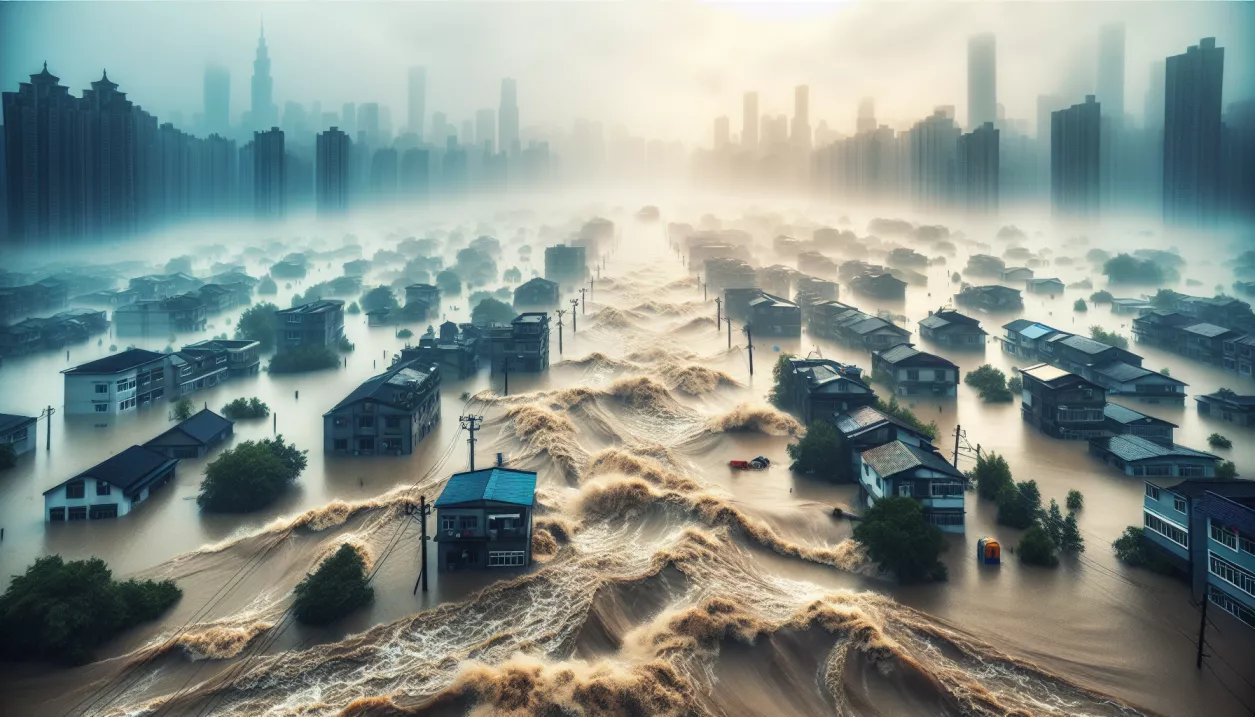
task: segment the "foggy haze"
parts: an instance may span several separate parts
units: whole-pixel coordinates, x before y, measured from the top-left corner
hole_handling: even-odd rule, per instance
[[[741,93],[758,90],[762,112],[789,112],[793,85],[810,84],[813,124],[822,120],[838,132],[852,134],[859,97],[875,97],[880,121],[902,129],[940,105],[956,105],[959,122],[966,122],[966,37],[975,32],[996,32],[998,45],[997,95],[1009,118],[1023,118],[1033,132],[1036,96],[1053,93],[1072,103],[1094,90],[1097,31],[1106,22],[1126,23],[1126,111],[1140,119],[1152,61],[1180,52],[1203,36],[1214,36],[1226,50],[1225,104],[1255,94],[1255,57],[1249,40],[1255,27],[1255,7],[1244,3],[881,4],[677,3],[321,3],[92,3],[0,4],[0,83],[11,88],[45,62],[76,93],[107,70],[132,99],[164,120],[177,111],[187,129],[202,106],[201,76],[208,62],[231,71],[231,123],[248,108],[250,67],[263,19],[271,57],[275,101],[319,102],[333,112],[344,102],[379,102],[391,109],[394,129],[405,126],[405,74],[411,64],[427,67],[427,112],[444,111],[456,125],[482,107],[496,107],[501,77],[517,78],[522,128],[568,125],[581,116],[657,139],[709,143],[709,117],[739,112]]]

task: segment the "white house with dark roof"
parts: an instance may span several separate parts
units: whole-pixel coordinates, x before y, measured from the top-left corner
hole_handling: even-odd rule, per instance
[[[851,453],[852,475],[857,476],[861,469],[860,454],[864,451],[895,441],[926,449],[931,447],[931,439],[900,419],[882,412],[871,405],[851,409],[829,419],[843,438]]]
[[[64,377],[64,409],[67,415],[83,414],[88,415],[100,414],[109,415],[128,412],[142,406],[162,400],[167,394],[167,370],[169,359],[168,355],[140,349],[129,349],[62,371]]]
[[[930,446],[917,446],[896,440],[860,453],[859,477],[860,492],[866,506],[870,507],[879,499],[892,495],[912,497],[921,503],[928,522],[947,532],[963,532],[965,521],[964,476]]]
[[[135,445],[44,492],[44,515],[46,521],[71,521],[119,517],[132,511],[134,507],[148,498],[153,490],[167,482],[174,476],[178,460],[152,449]]]
[[[10,414],[0,414],[0,445],[9,445],[13,450],[15,455],[21,455],[34,449],[36,443],[37,429],[37,418]]]

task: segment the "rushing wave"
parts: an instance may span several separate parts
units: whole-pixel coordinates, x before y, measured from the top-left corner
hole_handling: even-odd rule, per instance
[[[709,430],[715,433],[748,432],[758,432],[773,435],[796,435],[802,431],[802,426],[796,419],[769,406],[743,403],[736,406],[733,410],[710,419],[706,424]]]
[[[671,388],[690,395],[699,396],[712,394],[721,387],[742,387],[742,384],[724,372],[694,363],[682,363],[668,362],[661,367],[661,375]]]

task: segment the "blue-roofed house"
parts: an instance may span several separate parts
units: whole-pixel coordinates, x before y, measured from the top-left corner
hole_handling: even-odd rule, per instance
[[[212,449],[232,436],[234,422],[206,408],[146,443],[145,447],[173,458],[197,458],[205,456]]]
[[[1005,332],[1003,336],[999,337],[1004,351],[1021,358],[1032,360],[1036,360],[1040,351],[1040,344],[1052,336],[1061,333],[1057,330],[1044,324],[1027,319],[1017,319],[1002,326]]]
[[[921,502],[927,522],[947,532],[964,532],[964,476],[930,445],[916,446],[896,440],[860,453],[859,475],[860,494],[866,507],[874,506],[875,501],[887,496],[902,496],[911,497]]]
[[[1089,452],[1127,475],[1140,477],[1215,478],[1219,456],[1171,443],[1161,443],[1141,436],[1124,434],[1106,437],[1091,438],[1089,442]]]
[[[437,524],[438,568],[441,573],[472,569],[523,567],[530,565],[532,514],[535,499],[536,473],[499,467],[454,474],[434,504]]]

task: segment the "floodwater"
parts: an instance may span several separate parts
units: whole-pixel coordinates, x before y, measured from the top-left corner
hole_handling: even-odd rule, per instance
[[[357,347],[342,369],[305,375],[244,377],[192,396],[213,409],[238,396],[259,396],[277,413],[277,431],[309,453],[309,465],[295,489],[273,506],[251,515],[202,515],[194,501],[205,460],[184,460],[173,483],[123,520],[53,525],[42,522],[42,491],[134,443],[141,443],[172,425],[165,405],[99,426],[96,417],[51,419],[51,450],[41,446],[0,478],[0,572],[11,576],[42,554],[105,558],[117,575],[175,579],[185,596],[166,616],[117,638],[84,667],[8,666],[0,678],[0,713],[17,715],[642,714],[898,715],[949,714],[1120,715],[1241,715],[1255,702],[1255,633],[1218,609],[1209,612],[1207,670],[1194,669],[1198,614],[1183,583],[1119,565],[1108,546],[1129,525],[1140,525],[1142,485],[1087,456],[1084,443],[1047,439],[1020,422],[1018,403],[986,405],[964,385],[956,399],[918,401],[916,414],[939,425],[938,445],[949,457],[957,424],[971,444],[1006,455],[1017,480],[1036,479],[1047,502],[1077,488],[1086,498],[1078,519],[1088,550],[1054,570],[1021,566],[1013,559],[994,571],[974,564],[975,541],[988,534],[1014,545],[1016,532],[995,524],[993,506],[969,494],[966,533],[949,537],[947,583],[902,587],[877,575],[850,539],[849,523],[832,517],[832,506],[853,506],[855,488],[790,475],[785,448],[799,425],[765,403],[776,352],[810,353],[871,367],[867,353],[803,335],[800,340],[755,339],[753,378],[740,333],[730,349],[697,282],[667,246],[666,220],[697,222],[705,207],[647,224],[613,211],[621,239],[574,331],[567,316],[561,357],[554,330],[549,373],[511,376],[508,398],[497,375],[443,383],[441,427],[410,457],[332,458],[321,455],[321,415],[404,345],[391,328],[367,328],[364,316],[346,316],[346,332]],[[448,476],[469,463],[460,413],[484,414],[476,464],[485,466],[500,451],[510,465],[539,472],[536,563],[527,573],[431,574],[431,592],[413,594],[419,565],[418,525],[402,508],[420,494],[434,500]],[[344,541],[369,555],[377,601],[333,628],[309,629],[286,616],[294,583]],[[60,370],[106,354],[105,340],[7,362],[0,370],[1,411],[33,414],[62,398]],[[957,289],[948,278],[975,250],[958,241],[958,252],[893,307],[842,291],[842,299],[865,310],[887,308],[913,325]],[[1225,455],[1242,467],[1255,465],[1255,448],[1235,426],[1199,417],[1189,399],[1185,407],[1128,405],[1178,424],[1177,442],[1202,449],[1213,430],[1236,439]],[[1027,295],[1023,315],[1077,333],[1093,323],[1128,334],[1127,321],[1102,306],[1074,315],[1071,302],[1091,289],[1051,298]],[[479,228],[503,240],[502,269],[518,264],[527,278],[542,262],[541,220],[516,215]],[[1237,384],[1238,377],[1135,344],[1150,369],[1169,367],[1193,395]],[[982,354],[937,350],[967,370],[987,361],[1006,371],[1015,365],[991,338]],[[360,237],[368,257],[407,233],[424,237],[431,223]],[[730,473],[726,461],[762,454],[774,461],[766,473]],[[236,423],[236,442],[272,435],[270,419]],[[1068,283],[1089,275],[1084,260],[1054,269]],[[338,262],[318,264],[303,286],[339,275]],[[1188,267],[1207,287],[1224,280],[1216,266]],[[239,310],[211,319],[205,337],[230,329]],[[991,336],[1016,315],[980,316]],[[1058,243],[1055,256],[1083,257],[1088,246]],[[513,261],[520,241],[534,245],[533,264]],[[774,264],[767,234],[760,237],[757,264]],[[464,319],[466,298],[449,300],[448,317]],[[280,287],[278,304],[304,287]],[[564,228],[571,213],[544,219]],[[795,236],[809,237],[800,213]],[[989,229],[981,240],[1004,249]]]

